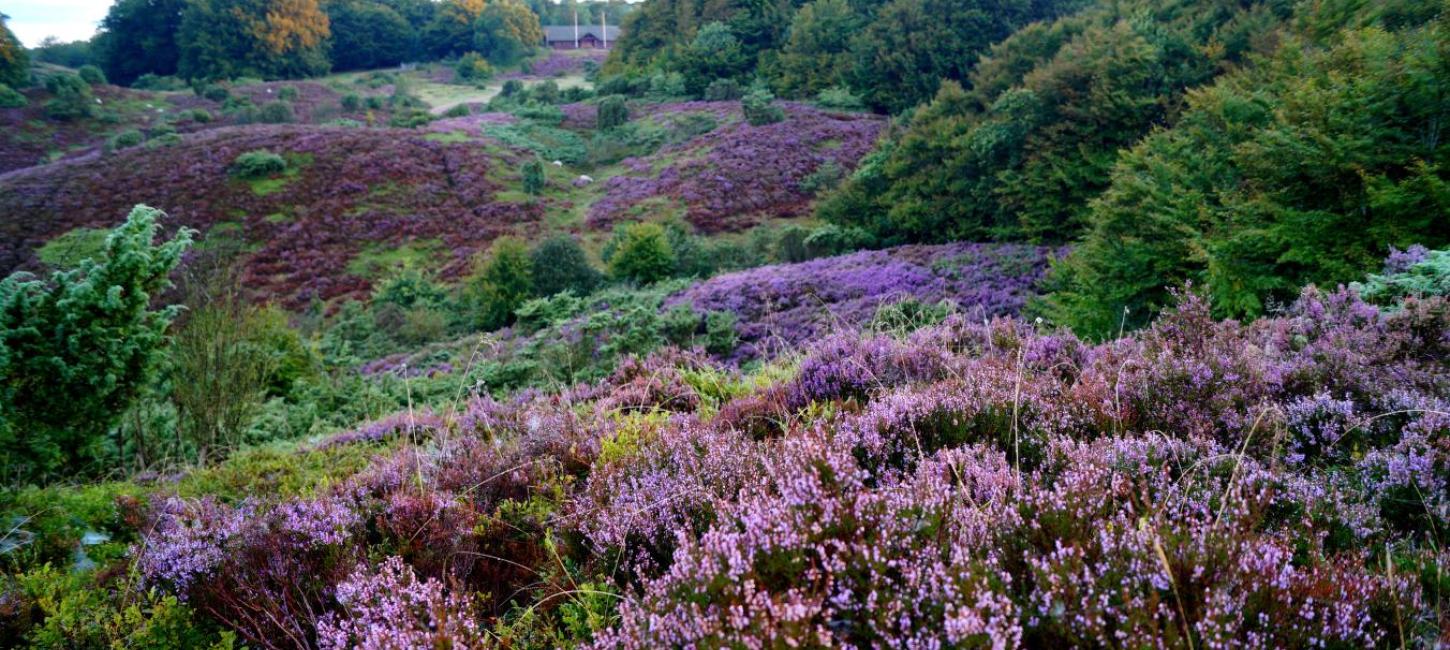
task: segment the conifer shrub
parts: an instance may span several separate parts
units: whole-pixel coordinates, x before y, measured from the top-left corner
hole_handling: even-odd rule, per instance
[[[106,434],[154,377],[166,342],[166,331],[179,309],[172,307],[153,308],[153,297],[170,286],[169,276],[191,241],[192,231],[183,228],[171,240],[156,244],[161,211],[138,205],[123,224],[111,233],[99,258],[82,260],[76,268],[56,272],[45,282],[20,272],[0,281],[0,464],[12,478],[39,479],[62,472],[84,471],[115,452]]]

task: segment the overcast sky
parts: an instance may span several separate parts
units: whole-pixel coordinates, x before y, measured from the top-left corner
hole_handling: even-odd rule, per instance
[[[9,16],[8,26],[25,46],[34,47],[47,36],[55,36],[62,41],[85,40],[94,35],[98,24],[105,16],[112,0],[0,0],[0,12]]]

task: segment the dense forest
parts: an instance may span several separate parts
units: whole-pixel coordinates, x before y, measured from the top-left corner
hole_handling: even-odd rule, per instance
[[[1450,637],[1450,160],[1450,0],[116,0],[90,40],[21,43],[0,15],[0,437],[0,647],[99,648],[1441,648]]]

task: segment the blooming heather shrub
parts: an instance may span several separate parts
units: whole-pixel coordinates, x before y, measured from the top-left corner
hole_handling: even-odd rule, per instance
[[[442,647],[468,648],[485,646],[486,637],[478,624],[478,614],[467,594],[448,594],[437,579],[418,580],[411,568],[396,557],[389,557],[374,573],[361,568],[337,586],[337,596],[345,614],[331,614],[319,624],[317,645],[325,650]]]
[[[284,639],[289,629],[352,645],[373,633],[441,643],[473,639],[457,611],[509,642],[513,622],[575,630],[565,606],[584,591],[620,595],[616,618],[595,612],[592,647],[1341,647],[1434,646],[1445,630],[1446,554],[1438,539],[1450,521],[1449,309],[1444,298],[1409,299],[1397,310],[1379,310],[1351,292],[1309,289],[1278,315],[1249,324],[1212,321],[1205,301],[1189,296],[1158,325],[1097,345],[1013,319],[954,315],[899,338],[840,334],[809,345],[802,359],[750,377],[698,354],[670,351],[630,360],[600,381],[551,393],[528,389],[505,401],[479,397],[462,404],[428,444],[397,448],[331,494],[272,505],[183,501],[162,505],[181,522],[160,520],[138,549],[138,570],[239,630],[253,629],[216,594],[255,593],[289,623],[265,638]],[[274,566],[319,579],[313,592],[287,593],[270,581]]]
[[[780,103],[777,107],[791,119],[762,126],[751,126],[743,120],[738,105],[726,102],[688,102],[642,106],[650,113],[635,120],[678,120],[690,115],[707,115],[720,126],[697,136],[660,148],[658,156],[671,162],[657,169],[639,158],[621,161],[628,171],[603,182],[604,195],[589,208],[588,224],[600,228],[625,219],[644,201],[665,199],[686,209],[686,219],[699,230],[710,233],[748,228],[759,217],[787,217],[805,214],[813,196],[799,188],[802,180],[830,160],[848,173],[871,148],[885,123],[875,116],[831,114],[802,104]]]
[[[155,510],[146,541],[135,549],[138,570],[147,584],[169,588],[191,605],[229,626],[259,648],[311,647],[322,616],[333,599],[335,587],[357,561],[354,537],[362,520],[351,504],[340,498],[325,497],[316,499],[288,501],[266,510],[250,502],[234,508],[206,500],[169,499]]]
[[[736,315],[741,344],[733,358],[746,359],[792,348],[802,342],[818,339],[834,328],[852,330],[869,324],[880,307],[909,298],[924,303],[950,301],[971,318],[986,318],[1017,313],[1031,294],[1032,285],[1045,273],[1050,249],[1015,245],[954,244],[938,247],[907,246],[787,265],[771,266],[714,277],[670,298],[665,305],[691,304],[698,312],[725,311]]]

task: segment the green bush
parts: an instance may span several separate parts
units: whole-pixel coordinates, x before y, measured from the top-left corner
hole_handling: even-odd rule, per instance
[[[80,77],[72,74],[54,74],[45,79],[45,88],[54,97],[45,104],[45,114],[52,119],[66,121],[89,117],[93,114],[94,108],[89,84],[85,83]]]
[[[1450,250],[1424,251],[1423,258],[1401,269],[1379,274],[1372,274],[1362,283],[1352,283],[1352,287],[1368,302],[1391,307],[1405,298],[1413,296],[1419,298],[1450,295]]]
[[[370,96],[366,98],[365,103],[368,110],[381,110],[385,104],[383,98],[376,96]]]
[[[671,248],[664,228],[654,223],[635,223],[616,231],[615,237],[617,241],[612,248],[608,261],[611,275],[618,279],[628,280],[641,284],[650,284],[671,277],[675,271],[676,261],[674,252]]]
[[[362,101],[359,95],[355,93],[347,93],[340,99],[340,106],[344,111],[351,112],[355,112],[361,109],[362,105]]]
[[[223,632],[174,596],[155,589],[134,589],[125,584],[105,584],[117,577],[64,570],[45,565],[14,576],[9,595],[16,600],[10,603],[34,614],[28,625],[18,631],[28,647],[43,648],[155,648],[159,649],[204,648],[212,650],[227,650],[236,646],[234,633]]]
[[[865,110],[864,102],[847,88],[839,86],[834,86],[823,90],[818,95],[816,101],[821,107],[843,110]]]
[[[558,84],[552,80],[548,80],[534,86],[530,91],[530,98],[537,102],[551,105],[559,103],[561,98]]]
[[[202,87],[200,94],[204,99],[220,103],[225,103],[231,96],[230,91],[225,87],[215,84],[210,84]]]
[[[561,109],[556,106],[549,104],[529,103],[518,107],[511,111],[516,117],[547,126],[557,126],[563,122],[564,115]]]
[[[198,108],[192,110],[188,115],[192,121],[201,124],[210,123],[214,118],[211,112],[205,109]]]
[[[572,236],[560,234],[547,239],[536,246],[530,254],[534,292],[538,295],[547,297],[567,291],[579,296],[585,296],[594,291],[602,283],[602,274],[591,265],[584,249]]]
[[[185,91],[188,87],[186,82],[174,76],[159,76],[152,73],[146,73],[137,78],[130,86],[135,89],[158,92]]]
[[[286,86],[279,89],[277,93],[278,100],[282,101],[295,103],[298,99],[299,95],[297,88],[293,86]]]
[[[613,129],[623,125],[629,121],[629,112],[625,97],[618,95],[612,95],[600,100],[598,108],[597,128],[601,130]]]
[[[468,52],[462,56],[455,66],[455,74],[459,80],[472,83],[481,83],[491,79],[494,73],[493,66],[482,56],[476,52]]]
[[[106,84],[107,80],[102,70],[94,65],[88,64],[78,68],[78,76],[88,84],[92,86]]]
[[[742,99],[742,109],[748,123],[753,126],[761,126],[779,122],[785,119],[785,112],[779,107],[774,105],[775,97],[764,83],[757,81]]]
[[[106,433],[153,378],[166,341],[166,332],[178,308],[152,309],[153,299],[170,285],[168,278],[191,241],[192,231],[183,228],[171,241],[155,244],[161,211],[139,205],[109,237],[101,259],[84,261],[75,269],[54,273],[47,283],[19,273],[0,282],[0,462],[10,476],[33,480],[82,470],[115,452]]]
[[[500,96],[505,97],[513,97],[522,93],[525,87],[520,80],[514,79],[509,79],[504,82],[501,88]]]
[[[477,325],[484,330],[492,330],[510,324],[515,316],[515,311],[527,301],[533,293],[530,258],[526,245],[521,239],[509,236],[500,238],[494,241],[483,260],[467,283],[466,289],[474,303]]]
[[[288,166],[287,161],[280,155],[264,150],[256,150],[241,154],[236,158],[229,169],[229,173],[235,177],[245,179],[258,179],[277,175],[285,172]]]
[[[292,104],[286,101],[278,100],[267,104],[261,107],[258,118],[261,122],[269,124],[280,124],[293,122],[295,118],[293,113]]]
[[[107,142],[107,149],[113,151],[138,146],[145,142],[145,137],[139,129],[130,129],[112,136]]]
[[[736,80],[727,78],[713,80],[706,88],[704,94],[705,101],[739,101],[744,95],[744,91]]]
[[[845,171],[835,160],[828,160],[800,180],[799,185],[802,192],[814,195],[820,194],[835,189],[846,176]]]
[[[28,101],[25,96],[9,86],[4,84],[0,84],[0,109],[22,108],[28,105]]]
[[[543,162],[537,158],[535,158],[524,163],[521,170],[522,180],[522,185],[524,192],[532,196],[539,196],[547,186],[547,177]]]
[[[447,118],[461,118],[471,115],[471,108],[466,104],[456,104],[447,110],[442,117]]]

